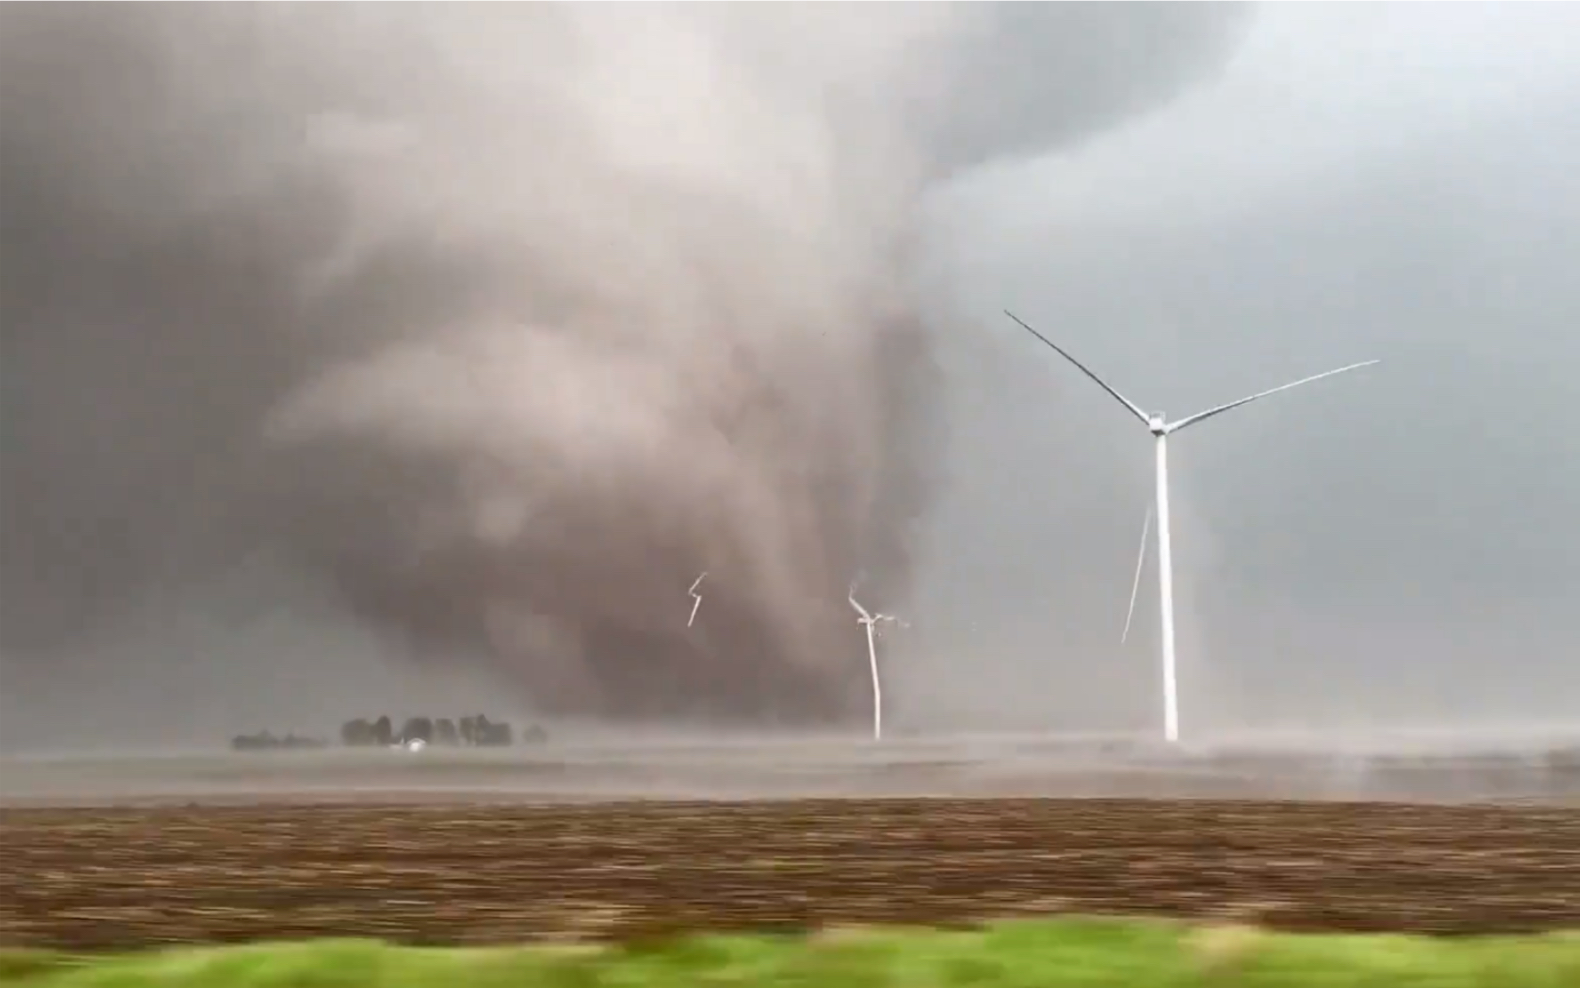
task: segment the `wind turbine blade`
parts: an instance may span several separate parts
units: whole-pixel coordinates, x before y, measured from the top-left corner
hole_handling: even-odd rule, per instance
[[[869,622],[873,620],[871,616],[855,599],[852,591],[848,596],[848,600],[853,609],[857,612],[861,619]]]
[[[1008,310],[1004,310],[1005,315],[1069,361],[1104,390],[1128,409],[1145,424],[1149,424],[1148,416],[1139,406],[1123,396],[1074,357]]]
[[[1261,398],[1321,379],[1382,362],[1375,359],[1349,365],[1314,375],[1231,402],[1187,417],[1165,426],[1165,433],[1171,433],[1193,424]]]
[[[1152,518],[1153,506],[1149,504],[1145,515],[1143,530],[1128,608],[1121,639],[1121,645],[1126,642],[1131,624],[1146,553],[1147,538]]]
[[[687,624],[688,628],[692,626],[699,607],[700,607],[701,596],[697,591],[698,587],[707,575],[707,571],[703,571],[694,582],[688,590],[689,595],[693,597],[694,603]]]

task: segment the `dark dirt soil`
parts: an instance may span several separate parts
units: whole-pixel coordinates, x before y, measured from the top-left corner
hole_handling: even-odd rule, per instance
[[[1257,921],[1287,928],[1478,932],[1580,927],[1580,810],[1530,807],[1102,800],[824,800],[747,803],[648,803],[557,806],[274,806],[141,809],[16,809],[0,811],[0,942],[71,948],[121,948],[159,943],[337,935],[436,943],[520,941],[527,938],[639,936],[692,928],[799,928],[826,923],[956,922],[985,917],[1061,911],[1118,912]]]

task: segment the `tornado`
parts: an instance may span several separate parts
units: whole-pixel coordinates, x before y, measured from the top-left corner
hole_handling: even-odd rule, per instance
[[[719,724],[832,725],[866,717],[865,651],[844,596],[856,580],[869,607],[901,607],[917,569],[919,536],[947,459],[935,333],[913,286],[928,192],[985,161],[1068,145],[1180,94],[1229,56],[1243,15],[1222,5],[792,4],[281,5],[6,5],[0,12],[0,564],[0,648],[8,684],[48,681],[50,664],[108,616],[185,593],[256,558],[325,593],[342,616],[398,639],[391,661],[468,665],[544,714]],[[688,588],[706,570],[694,625]]]

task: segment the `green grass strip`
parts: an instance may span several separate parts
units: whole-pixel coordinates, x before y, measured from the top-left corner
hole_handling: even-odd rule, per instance
[[[966,932],[886,929],[833,932],[807,938],[712,936],[622,947],[422,948],[349,940],[178,949],[129,955],[78,957],[34,951],[0,951],[0,985],[34,988],[531,988],[958,988],[1309,988],[1577,988],[1580,984],[1580,934],[1442,939],[1391,935],[1297,935],[1238,928],[1205,928],[1155,922],[1068,919],[1005,922]]]

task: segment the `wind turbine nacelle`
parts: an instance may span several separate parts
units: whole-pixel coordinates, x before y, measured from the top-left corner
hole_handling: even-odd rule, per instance
[[[1162,435],[1166,430],[1167,420],[1163,412],[1157,412],[1149,415],[1147,421],[1150,431],[1155,435]]]

